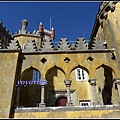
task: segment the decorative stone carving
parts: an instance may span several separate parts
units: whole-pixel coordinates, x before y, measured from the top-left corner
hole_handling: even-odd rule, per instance
[[[93,59],[90,55],[87,59],[87,60],[92,61],[93,61]]]
[[[105,46],[104,42],[99,39],[94,37],[93,40],[92,45],[92,49],[106,49],[106,44]]]
[[[110,12],[114,12],[115,8],[115,4],[118,2],[115,1],[105,1],[101,2],[101,3],[97,17],[99,21],[100,25],[101,23],[102,25],[103,19],[107,19],[109,9],[110,10],[112,11]]]
[[[18,40],[11,40],[8,47],[6,48],[11,49],[20,49],[20,46]]]
[[[40,61],[43,63],[45,63],[47,60],[48,59],[42,58]]]
[[[70,50],[70,45],[67,38],[61,38],[59,43],[58,44],[57,48],[59,49],[57,50],[62,50],[66,51]]]
[[[67,64],[70,60],[67,56],[64,60]]]
[[[70,87],[72,80],[64,80],[65,85]]]
[[[73,42],[70,48],[70,50],[76,50],[75,45]]]
[[[51,39],[46,39],[43,43],[42,48],[41,46],[41,51],[53,51],[54,47],[53,43]]]
[[[81,49],[85,50],[88,49],[88,45],[84,39],[85,38],[78,38],[75,45],[76,50],[80,50]]]
[[[28,41],[25,47],[24,46],[22,50],[25,51],[31,52],[36,51],[37,51],[37,47],[35,41],[36,40],[28,40]]]

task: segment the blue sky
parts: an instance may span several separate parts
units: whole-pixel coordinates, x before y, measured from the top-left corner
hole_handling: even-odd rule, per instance
[[[83,37],[85,40],[89,40],[95,20],[99,8],[100,2],[101,1],[84,1],[76,2],[72,1],[62,2],[57,1],[51,2],[26,2],[15,2],[10,1],[12,2],[0,2],[0,20],[6,28],[7,29],[12,33],[18,32],[21,27],[21,23],[22,19],[24,19],[28,20],[27,32],[28,31],[33,32],[34,30],[38,30],[39,23],[42,22],[45,29],[51,30],[50,29],[50,24],[55,30],[55,38],[54,42],[58,42],[60,39],[61,38],[68,38],[69,41],[76,41],[78,37],[79,38]],[[51,19],[51,25],[50,22],[50,17]]]

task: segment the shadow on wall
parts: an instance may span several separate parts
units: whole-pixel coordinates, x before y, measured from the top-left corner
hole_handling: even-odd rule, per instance
[[[24,74],[21,80],[21,81],[25,81],[26,82],[27,80],[27,86],[26,84],[22,85],[20,85],[19,101],[19,106],[24,107],[35,107],[37,103],[40,103],[41,91],[41,86],[39,84],[35,84],[31,81],[38,81],[40,78],[40,72],[36,69],[35,69],[32,67],[28,68],[30,69],[25,70]]]
[[[46,106],[50,107],[51,106],[55,106],[54,101],[55,103],[55,97],[54,84],[54,77],[57,77],[57,69],[58,68],[54,67],[52,68],[48,71],[46,75],[46,79],[48,82],[47,86],[46,84],[45,92],[45,96]]]
[[[46,75],[46,79],[48,80],[48,83],[45,89],[45,93],[46,97],[45,97],[46,99],[47,107],[62,106],[64,106],[64,103],[66,106],[66,98],[63,94],[63,96],[60,96],[59,100],[56,104],[58,94],[61,92],[61,88],[60,88],[64,83],[64,78],[62,78],[66,75],[64,75],[64,71],[58,67],[56,66],[52,67],[54,68],[49,69]],[[61,73],[60,77],[59,74],[59,73]],[[58,90],[55,89],[57,88]],[[62,104],[61,102],[62,100]],[[63,88],[64,90],[64,87]]]
[[[98,92],[99,102],[104,105],[111,105],[112,103],[112,94],[113,82],[113,78],[112,71],[113,71],[110,67],[103,64],[104,65],[99,66],[96,70],[96,76],[97,80]]]
[[[104,88],[102,90],[103,104],[106,105],[111,105],[112,103],[112,88],[113,84],[112,79],[113,81],[112,71],[111,71],[108,69],[104,67],[104,78],[105,76],[104,84]]]

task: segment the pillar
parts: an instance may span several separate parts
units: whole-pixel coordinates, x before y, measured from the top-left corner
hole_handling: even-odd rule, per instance
[[[45,85],[41,85],[41,104],[40,102],[39,107],[45,107],[46,103],[44,103],[44,97]]]
[[[96,80],[98,79],[90,79],[89,82],[92,88],[93,98],[93,105],[99,105],[99,103],[97,99],[96,88]]]
[[[72,101],[71,103],[70,90],[70,86],[72,81],[70,80],[64,80],[65,86],[66,84],[67,92],[67,101],[66,106],[73,106]]]
[[[114,81],[115,79],[115,83],[117,86],[119,97],[119,106],[120,104],[120,78],[115,78]]]

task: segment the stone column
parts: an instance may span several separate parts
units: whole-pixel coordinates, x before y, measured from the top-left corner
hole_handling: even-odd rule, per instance
[[[89,82],[92,88],[93,98],[93,105],[99,105],[99,103],[97,99],[96,90],[96,80],[98,79],[90,79]]]
[[[40,102],[39,107],[45,107],[46,103],[44,103],[44,97],[45,85],[41,85],[41,104]]]
[[[18,86],[17,85],[16,90],[15,103],[15,108],[18,108],[19,106],[19,96],[20,86]]]
[[[67,101],[66,106],[73,106],[72,101],[71,103],[70,90],[70,86],[72,81],[70,80],[64,80],[64,82],[67,88]]]
[[[120,78],[116,78],[114,79],[117,86],[118,91],[119,95],[119,106],[120,104]]]

